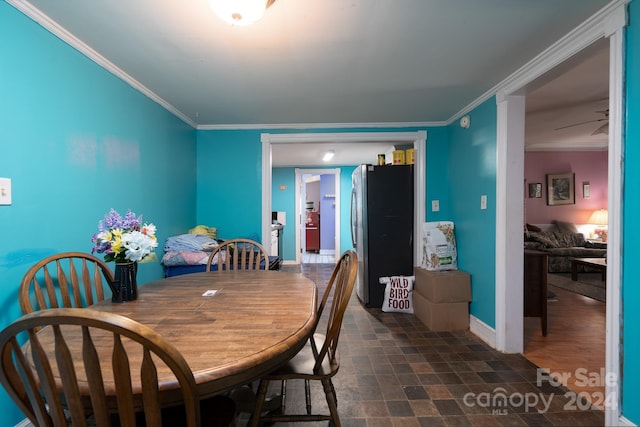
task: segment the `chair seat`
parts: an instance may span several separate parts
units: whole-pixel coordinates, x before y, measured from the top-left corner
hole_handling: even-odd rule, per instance
[[[339,369],[339,355],[337,350],[333,361],[328,358],[324,358],[323,362],[318,370],[314,373],[314,367],[317,358],[314,354],[309,339],[304,347],[291,359],[285,364],[276,370],[264,377],[269,380],[292,379],[320,379],[335,376]],[[321,348],[325,340],[324,334],[314,334],[313,338],[317,348]]]

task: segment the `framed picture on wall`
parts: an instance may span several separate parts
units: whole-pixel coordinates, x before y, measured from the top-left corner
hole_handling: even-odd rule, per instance
[[[528,187],[529,198],[541,198],[542,196],[542,184],[540,183],[530,183]]]
[[[574,173],[566,173],[562,174],[546,174],[547,186],[547,205],[560,205],[575,204],[575,190]]]

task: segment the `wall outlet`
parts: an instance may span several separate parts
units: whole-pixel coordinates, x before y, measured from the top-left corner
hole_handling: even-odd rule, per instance
[[[12,203],[11,178],[0,178],[0,205],[11,205]]]
[[[432,212],[439,212],[439,200],[432,200]]]
[[[486,210],[487,208],[487,195],[481,195],[481,204],[480,209],[482,210]]]

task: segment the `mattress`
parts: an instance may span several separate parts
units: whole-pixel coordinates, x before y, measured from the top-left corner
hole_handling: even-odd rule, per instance
[[[169,266],[165,265],[165,277],[171,277],[175,276],[200,272],[204,272],[206,269],[206,265],[200,264],[194,265],[173,265]],[[280,270],[281,265],[282,261],[280,257],[274,256],[269,256],[269,270]],[[217,271],[217,265],[212,265],[212,271]]]

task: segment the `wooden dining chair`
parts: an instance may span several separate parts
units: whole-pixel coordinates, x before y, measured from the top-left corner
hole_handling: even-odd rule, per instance
[[[62,308],[41,310],[25,315],[0,332],[0,382],[14,401],[35,426],[86,426],[89,416],[95,426],[110,425],[116,412],[115,424],[124,427],[136,427],[135,401],[141,402],[147,426],[162,426],[162,395],[159,390],[158,371],[164,376],[171,374],[180,385],[179,390],[184,408],[184,417],[178,425],[195,427],[200,425],[200,406],[194,378],[189,366],[177,349],[150,328],[124,316],[85,308]],[[99,340],[101,346],[109,342],[108,348],[95,346],[94,341],[98,335],[112,337]],[[115,397],[117,408],[109,407],[107,396]],[[139,388],[132,385],[132,375],[141,379]],[[78,331],[72,338],[68,338],[74,328]],[[108,358],[99,359],[99,354],[103,356],[108,353]],[[161,366],[170,368],[160,371]]]
[[[207,272],[212,271],[213,266],[217,266],[217,271],[230,270],[269,270],[269,260],[268,255],[264,246],[254,240],[242,238],[235,239],[227,240],[223,242],[213,250],[209,256],[206,267]]]
[[[277,422],[330,421],[334,427],[341,427],[337,407],[337,399],[332,379],[339,369],[338,343],[343,317],[348,305],[356,279],[358,260],[356,253],[352,251],[346,251],[337,263],[330,278],[317,311],[316,325],[305,346],[291,359],[284,365],[260,379],[256,405],[249,424],[254,427],[261,422]],[[306,413],[302,414],[287,414],[286,402],[287,398],[286,383],[290,380],[304,380]],[[271,381],[281,381],[282,405],[278,414],[272,413],[262,414],[264,401]],[[313,414],[311,403],[310,380],[321,381],[330,414]],[[314,333],[320,323],[326,321],[326,334]],[[331,305],[326,317],[322,318],[325,307]]]
[[[43,259],[30,268],[23,277],[19,293],[19,302],[23,314],[47,308],[68,308],[75,307],[80,308],[88,306],[105,299],[105,290],[109,290],[108,283],[114,280],[113,272],[104,261],[88,253],[76,252],[66,252],[53,255]]]

